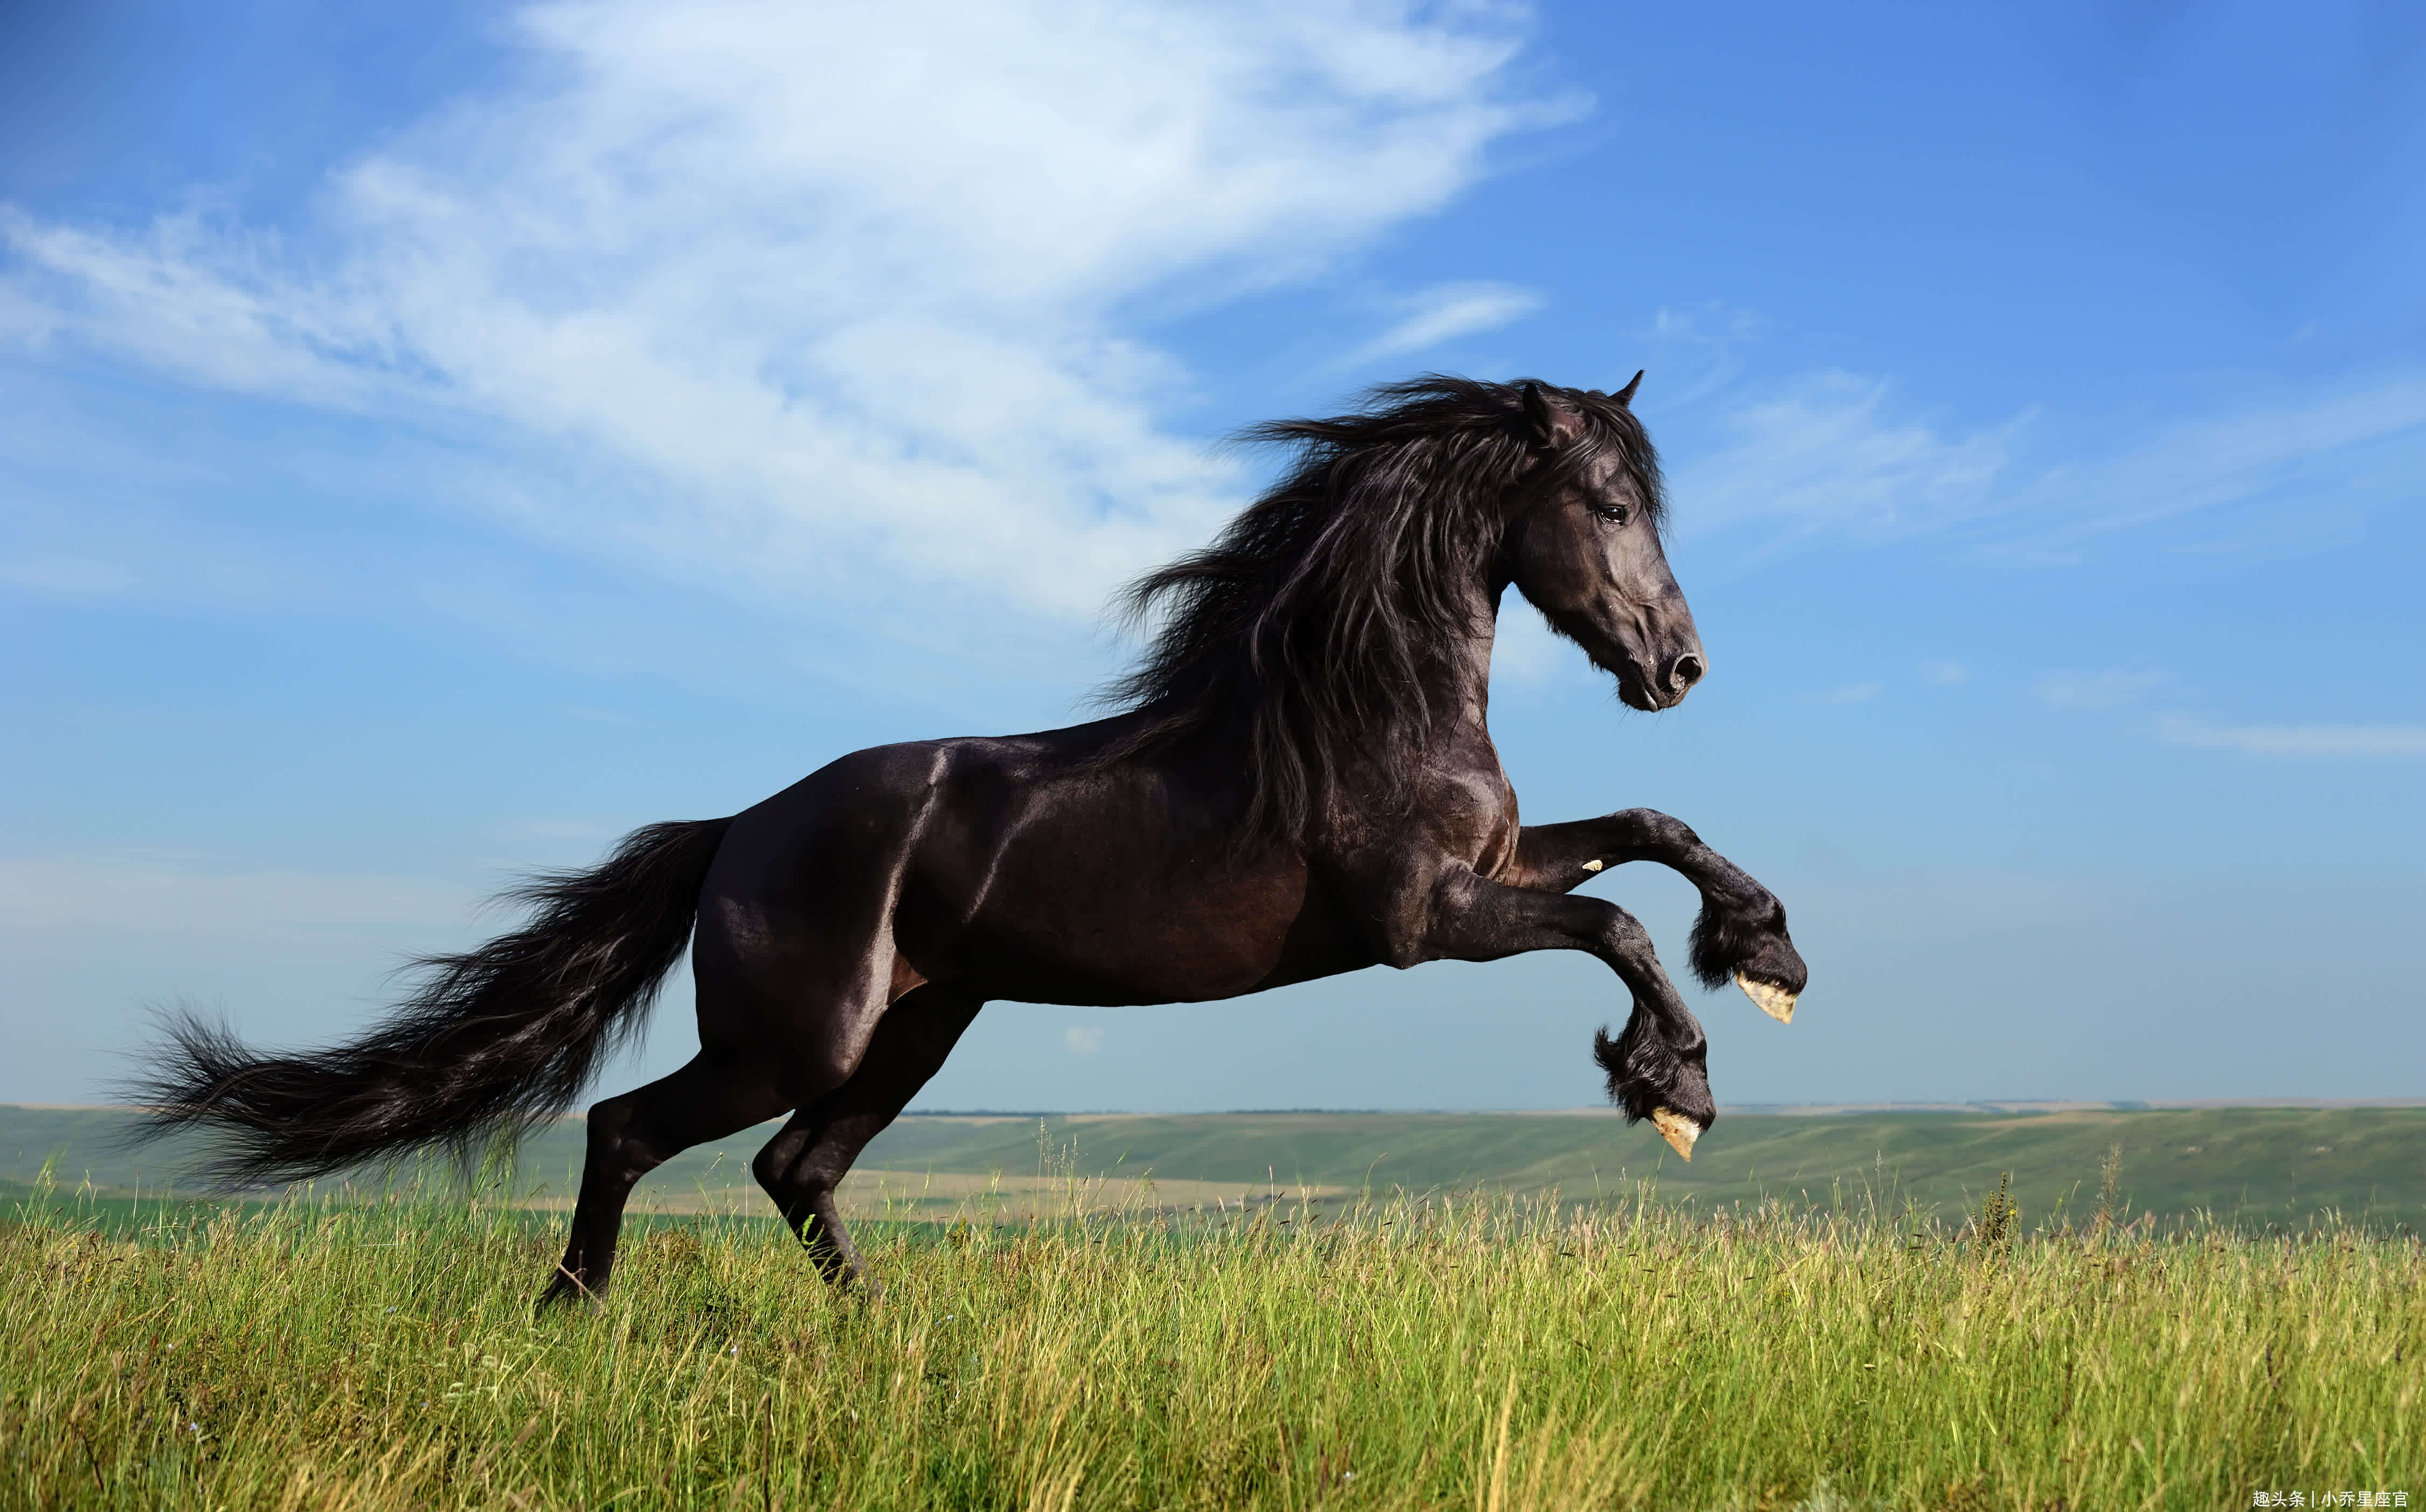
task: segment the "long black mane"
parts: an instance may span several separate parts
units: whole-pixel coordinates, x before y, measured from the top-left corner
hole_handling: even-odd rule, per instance
[[[1242,836],[1302,844],[1329,784],[1349,762],[1367,765],[1387,797],[1401,798],[1430,716],[1425,681],[1450,643],[1488,627],[1472,623],[1474,571],[1501,547],[1514,488],[1537,454],[1522,380],[1497,384],[1438,374],[1368,390],[1360,411],[1330,418],[1272,421],[1239,433],[1238,442],[1293,448],[1293,464],[1210,545],[1139,579],[1123,598],[1130,621],[1161,620],[1140,664],[1105,692],[1107,702],[1150,716],[1145,727],[1109,754],[1112,759],[1239,734],[1252,796]],[[1623,457],[1655,528],[1664,507],[1656,454],[1629,408],[1608,394],[1537,384],[1542,395],[1582,419],[1576,437],[1544,458],[1533,487],[1576,475],[1609,449]]]

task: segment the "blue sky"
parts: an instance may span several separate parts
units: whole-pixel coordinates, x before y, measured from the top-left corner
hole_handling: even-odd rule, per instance
[[[0,14],[0,1099],[91,1098],[158,1001],[218,1005],[263,1040],[328,1040],[375,1010],[395,960],[496,928],[477,901],[520,869],[585,863],[635,824],[736,811],[848,749],[889,740],[1067,723],[1123,657],[1098,611],[1122,579],[1206,538],[1259,476],[1215,438],[1426,367],[1610,387],[1635,371],[1675,491],[1674,562],[1712,651],[1712,676],[1679,711],[1636,716],[1519,605],[1504,618],[1493,724],[1530,820],[1647,804],[1676,813],[1784,894],[1815,976],[1790,1030],[1729,993],[1704,1005],[1721,1102],[2426,1095],[2426,995],[2409,963],[2426,904],[2426,617],[2417,587],[2426,515],[2426,22],[2414,8],[1163,5],[332,7],[105,3]],[[1237,1004],[1115,1011],[995,1005],[922,1101],[939,1108],[1567,1107],[1596,1097],[1588,1037],[1625,1004],[1597,965],[1565,957],[1364,974]],[[1690,893],[1633,867],[1593,885],[1642,912],[1679,963]],[[639,1059],[662,1067],[687,1054],[687,1001],[672,992]]]

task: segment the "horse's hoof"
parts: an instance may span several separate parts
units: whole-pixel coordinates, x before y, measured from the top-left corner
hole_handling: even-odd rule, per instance
[[[534,1313],[543,1316],[568,1306],[584,1301],[597,1302],[601,1299],[588,1287],[560,1267],[534,1304]]]
[[[1739,973],[1735,974],[1735,981],[1748,997],[1764,1012],[1781,1023],[1791,1024],[1798,995],[1773,985],[1758,981]]]
[[[1662,1105],[1652,1112],[1649,1119],[1664,1139],[1690,1164],[1694,1146],[1702,1131],[1701,1126],[1689,1117]]]

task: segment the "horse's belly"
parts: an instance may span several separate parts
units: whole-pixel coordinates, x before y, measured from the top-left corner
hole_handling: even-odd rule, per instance
[[[937,973],[921,963],[914,925],[900,944],[924,973],[944,974],[992,1000],[1120,1005],[1221,999],[1374,964],[1374,957],[1323,892],[1309,888],[1303,865],[1293,862],[1224,879],[1157,879],[1078,866],[1051,878],[1003,877],[948,941],[937,941]]]

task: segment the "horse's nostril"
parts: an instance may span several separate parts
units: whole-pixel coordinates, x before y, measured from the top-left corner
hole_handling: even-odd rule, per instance
[[[1702,679],[1706,671],[1705,664],[1699,656],[1689,654],[1679,658],[1673,667],[1671,677],[1672,685],[1678,690],[1689,689]]]

